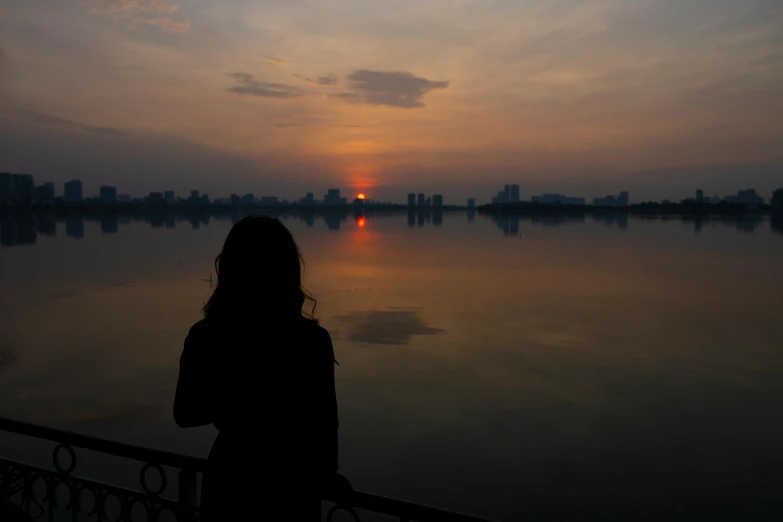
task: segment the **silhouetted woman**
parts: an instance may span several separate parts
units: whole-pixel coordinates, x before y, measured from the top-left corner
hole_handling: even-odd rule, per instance
[[[302,308],[306,300],[315,302],[302,287],[302,259],[292,235],[279,220],[264,216],[242,218],[231,230],[215,263],[218,284],[203,310],[204,318],[190,329],[180,361],[180,370],[173,413],[178,426],[189,427],[213,424],[220,431],[210,452],[201,495],[201,522],[259,520],[316,520],[320,515],[320,495],[323,488],[332,488],[337,477],[337,409],[334,376],[334,355],[330,335]]]

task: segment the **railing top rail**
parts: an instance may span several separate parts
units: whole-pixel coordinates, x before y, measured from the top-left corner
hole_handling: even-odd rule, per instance
[[[410,520],[425,520],[429,522],[443,521],[448,522],[494,522],[492,520],[449,510],[369,493],[361,492],[356,492],[351,496],[350,505],[355,508],[365,509]]]
[[[67,431],[0,417],[0,430],[51,441],[131,459],[195,471],[203,471],[206,467],[206,459],[131,445]]]

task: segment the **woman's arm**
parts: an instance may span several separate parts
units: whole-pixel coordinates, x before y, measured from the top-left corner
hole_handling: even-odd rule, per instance
[[[331,478],[336,472],[338,468],[338,411],[335,384],[335,362],[333,344],[327,331],[323,329],[321,342],[324,346],[318,346],[319,355],[318,376],[318,414],[316,423],[317,454],[319,470],[323,478]]]
[[[196,324],[191,330],[185,341],[184,349],[180,361],[180,367],[174,404],[174,419],[178,426],[185,428],[207,425],[215,422],[215,409],[216,397],[208,384],[210,380],[210,370],[204,360],[205,339],[203,335],[199,335]]]

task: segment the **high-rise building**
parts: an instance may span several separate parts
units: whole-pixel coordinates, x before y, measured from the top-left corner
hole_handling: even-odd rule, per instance
[[[504,185],[502,200],[503,203],[507,203],[511,201],[511,195],[510,184]]]
[[[783,188],[779,188],[774,191],[769,203],[775,210],[783,210]]]
[[[191,190],[190,200],[194,202],[198,201],[200,198],[200,194],[198,190]]]
[[[129,194],[119,194],[117,200],[118,198],[118,202],[123,203],[129,203],[133,200]]]
[[[746,189],[738,191],[737,195],[729,196],[723,199],[727,202],[746,205],[759,205],[764,203],[764,199],[756,193],[756,189]]]
[[[420,207],[425,207],[426,205],[426,198],[425,194],[421,193],[419,193],[417,197],[418,205]]]
[[[28,203],[32,201],[34,197],[35,185],[33,176],[28,174],[13,174],[14,196],[15,201],[23,203]]]
[[[616,207],[629,206],[629,197],[628,192],[622,192],[616,196],[612,195],[608,195],[604,197],[593,198],[593,206]]]
[[[467,208],[470,210],[472,210],[476,208],[476,200],[473,198],[468,198],[467,201]]]
[[[4,202],[12,200],[14,195],[14,186],[12,174],[7,172],[0,172],[0,202]]]
[[[407,199],[407,203],[408,207],[415,207],[416,205],[416,194],[414,193],[408,193]]]
[[[101,186],[99,193],[101,203],[106,204],[112,204],[117,202],[117,188],[112,186]]]
[[[47,182],[47,184],[36,186],[34,192],[34,199],[39,202],[50,202],[54,200],[54,192],[51,186]]]
[[[47,190],[51,191],[52,197],[53,199],[55,195],[55,183],[53,182],[47,182],[43,184],[45,185],[43,186],[47,187]]]
[[[324,197],[324,204],[331,205],[344,205],[348,202],[346,198],[341,197],[340,189],[330,188],[327,193]]]
[[[696,200],[699,204],[700,203],[704,202],[704,191],[701,189],[697,189],[696,192]]]
[[[434,208],[442,208],[443,206],[443,196],[439,194],[436,194],[432,196],[432,204]]]
[[[176,199],[174,190],[167,190],[165,191],[164,192],[164,200],[169,203],[173,203]]]
[[[513,184],[510,189],[510,193],[509,202],[513,203],[517,203],[520,202],[520,186],[517,184]]]
[[[71,181],[64,183],[64,199],[69,202],[79,202],[83,200],[83,185],[81,180],[71,180]]]

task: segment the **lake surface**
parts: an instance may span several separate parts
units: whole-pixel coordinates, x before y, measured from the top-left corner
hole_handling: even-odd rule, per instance
[[[318,301],[316,315],[334,338],[337,361],[341,470],[358,489],[504,520],[692,520],[695,514],[710,520],[782,520],[783,509],[783,234],[767,220],[694,222],[609,217],[500,219],[448,211],[442,216],[395,215],[360,218],[284,218],[307,259],[306,284]],[[231,217],[118,217],[91,220],[3,218],[0,261],[0,415],[148,446],[206,457],[216,431],[211,428],[180,430],[173,423],[171,409],[183,340],[209,293],[213,260],[231,226]]]

